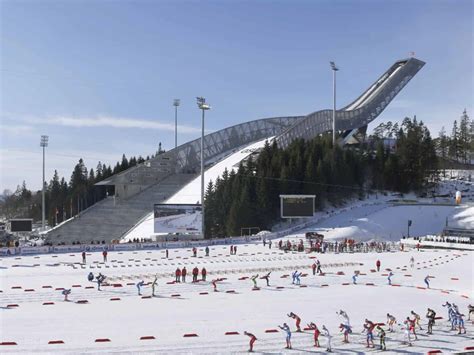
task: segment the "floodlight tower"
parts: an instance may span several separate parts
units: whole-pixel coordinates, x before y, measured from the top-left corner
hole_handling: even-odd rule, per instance
[[[175,108],[175,149],[177,146],[177,133],[178,123],[177,125],[178,120],[177,117],[178,107],[180,104],[180,99],[174,99],[173,104],[173,105]]]
[[[48,145],[48,141],[49,137],[46,135],[41,135],[40,145],[43,149],[43,159],[42,180],[42,229],[44,232],[45,228],[45,149]]]
[[[333,135],[333,148],[335,148],[336,140],[336,72],[340,69],[336,66],[335,62],[331,61],[330,63],[332,71],[333,71],[333,123],[332,121],[333,129],[332,131]]]
[[[211,109],[210,105],[206,103],[205,97],[197,97],[197,104],[199,109],[202,110],[201,127],[202,125],[201,138],[201,197],[202,219],[202,224],[201,226],[203,239],[205,236],[204,208],[204,155],[204,133],[205,115],[205,111]]]

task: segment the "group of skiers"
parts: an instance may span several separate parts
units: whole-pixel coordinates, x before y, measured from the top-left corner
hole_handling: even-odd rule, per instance
[[[94,282],[94,278],[96,280],[98,287],[98,291],[101,291],[100,287],[104,282],[106,278],[106,276],[100,273],[96,276],[91,272],[88,275],[88,281],[90,282]]]
[[[388,332],[394,332],[394,325],[400,325],[404,331],[404,341],[408,346],[412,346],[412,340],[418,340],[416,329],[423,330],[421,323],[421,316],[412,310],[409,315],[402,324],[398,324],[396,318],[387,312],[387,322]],[[385,340],[386,336],[386,331],[383,327],[384,323],[377,323],[365,318],[362,333],[365,333],[366,345],[367,348],[375,348],[374,339],[376,335],[379,339],[378,349],[384,351],[387,349]],[[451,326],[451,330],[458,330],[458,334],[465,334],[466,330],[464,326],[463,314],[460,313],[456,305],[447,302],[442,306],[448,308],[448,315]],[[332,342],[333,337],[324,324],[320,330],[314,322],[310,322],[305,329],[313,332],[314,346],[320,347],[319,338],[321,334],[326,338],[326,352],[332,352]],[[345,311],[341,310],[335,313],[342,318],[339,329],[343,336],[343,343],[349,343],[349,335],[353,333],[349,317]],[[278,326],[283,332],[285,336],[286,349],[292,349],[291,336],[292,338],[292,330],[286,322]],[[436,319],[436,312],[432,309],[428,307],[426,315],[428,322],[427,334],[432,334],[433,327]],[[295,332],[301,333],[301,318],[293,312],[286,315],[295,321]],[[244,334],[250,337],[250,347],[249,352],[253,352],[253,346],[257,338],[245,330]],[[471,314],[474,313],[474,306],[468,305],[469,319]]]
[[[199,282],[198,277],[200,272],[201,274],[201,279],[202,281],[206,281],[207,271],[205,267],[202,268],[201,271],[197,268],[199,267],[194,267],[192,271],[192,276],[193,278],[192,283]],[[186,282],[187,270],[185,266],[181,269],[178,267],[175,271],[175,282],[177,283]]]

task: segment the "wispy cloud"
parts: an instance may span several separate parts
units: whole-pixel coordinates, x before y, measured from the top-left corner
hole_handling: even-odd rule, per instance
[[[106,116],[86,117],[60,116],[32,117],[31,116],[21,119],[25,122],[32,124],[42,124],[57,125],[71,127],[101,127],[124,128],[147,129],[174,131],[175,127],[174,124],[160,122],[156,120],[147,120],[141,119]],[[178,129],[181,133],[187,133],[192,134],[201,132],[199,128],[179,124]]]
[[[16,135],[20,134],[29,133],[33,131],[33,127],[25,125],[19,125],[1,124],[1,129],[3,133],[6,133],[10,135]]]

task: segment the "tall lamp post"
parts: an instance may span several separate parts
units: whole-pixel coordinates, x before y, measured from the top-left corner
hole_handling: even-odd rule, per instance
[[[49,137],[46,135],[41,135],[40,145],[43,149],[43,159],[42,180],[42,229],[44,232],[45,228],[45,149],[48,145],[48,141]]]
[[[204,129],[205,115],[205,111],[211,109],[210,105],[206,103],[205,97],[197,97],[197,103],[198,107],[202,110],[202,116],[201,123],[202,127],[201,138],[201,197],[202,219],[202,224],[201,226],[203,239],[205,236],[205,222],[204,218],[205,218],[204,195]]]
[[[336,140],[336,73],[339,69],[333,61],[330,62],[330,63],[332,71],[333,71],[333,120],[332,124],[333,132],[333,140],[332,138],[333,144],[333,148],[335,148]]]
[[[180,99],[174,99],[173,104],[173,105],[175,108],[175,149],[177,146],[177,127],[178,129],[177,120],[178,107],[180,104]]]

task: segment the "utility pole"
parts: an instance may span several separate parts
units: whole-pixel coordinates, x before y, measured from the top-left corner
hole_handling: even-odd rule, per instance
[[[42,175],[42,229],[44,232],[45,228],[45,149],[48,145],[48,141],[49,137],[46,135],[42,135],[41,137],[40,144],[41,148],[42,146],[43,154]]]
[[[202,226],[201,224],[203,238],[205,238],[205,221],[204,186],[204,174],[205,176],[204,169],[204,138],[205,116],[205,111],[211,108],[209,104],[207,104],[204,97],[197,97],[197,106],[202,110],[201,127],[202,125],[201,138],[201,194],[201,198],[202,220]]]
[[[180,99],[174,99],[173,104],[173,105],[175,108],[175,149],[177,146],[177,135],[178,123],[177,125],[178,119],[177,117],[178,113],[178,107],[180,104]]]
[[[333,72],[333,110],[332,131],[332,135],[333,133],[332,139],[333,145],[333,149],[335,149],[336,141],[336,73],[339,69],[334,62],[330,62],[331,68]]]

